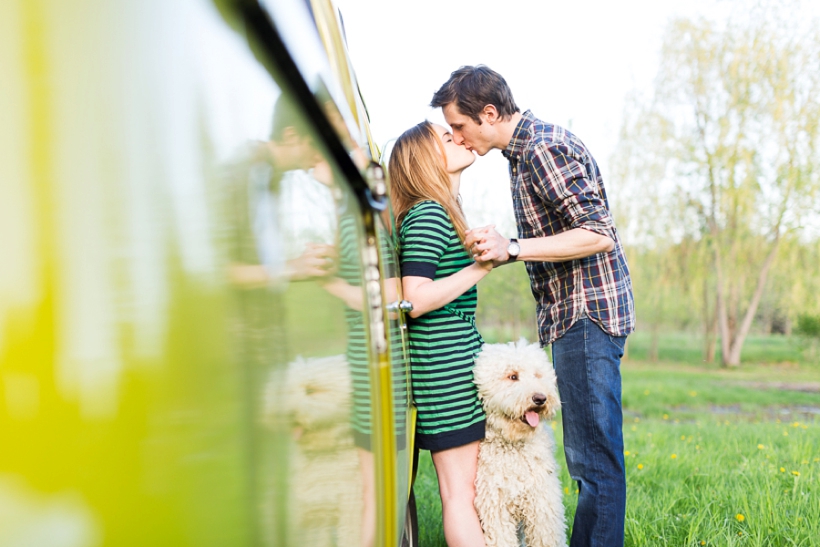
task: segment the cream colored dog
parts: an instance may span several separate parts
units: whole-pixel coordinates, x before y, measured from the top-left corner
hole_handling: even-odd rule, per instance
[[[550,419],[560,407],[555,374],[544,350],[536,344],[530,345],[523,339],[517,343],[484,345],[476,361],[473,375],[486,413],[486,437],[480,444],[475,503],[488,547],[519,547],[518,528],[522,523],[527,545],[531,547],[557,547],[566,545],[566,528],[558,466],[554,456],[555,444],[551,428],[541,422]]]
[[[290,466],[289,485],[291,492],[289,507],[294,544],[315,547],[360,547],[363,504],[363,488],[357,450],[354,444],[350,417],[352,384],[348,364],[344,354],[329,357],[304,359],[298,356],[288,367],[284,384],[284,416],[290,423],[293,441],[290,453]]]

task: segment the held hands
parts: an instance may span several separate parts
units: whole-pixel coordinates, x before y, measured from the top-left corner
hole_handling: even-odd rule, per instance
[[[510,259],[507,250],[510,241],[497,232],[494,225],[490,225],[483,227],[475,228],[467,231],[465,237],[465,245],[470,251],[477,264],[491,268],[504,264]]]
[[[291,280],[305,280],[305,279],[326,277],[335,273],[337,268],[337,253],[335,247],[331,245],[314,243],[308,243],[305,250],[302,255],[287,262],[287,269],[288,275]]]

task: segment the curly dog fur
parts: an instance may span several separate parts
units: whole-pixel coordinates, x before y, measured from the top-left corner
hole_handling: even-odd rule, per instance
[[[474,370],[475,382],[487,416],[486,435],[480,446],[476,486],[475,506],[481,522],[487,547],[519,547],[518,528],[522,522],[527,545],[531,547],[557,547],[566,545],[566,528],[558,466],[554,456],[555,444],[551,428],[543,426],[542,420],[551,419],[560,407],[555,374],[544,350],[537,345],[522,340],[517,343],[485,345],[477,358]]]

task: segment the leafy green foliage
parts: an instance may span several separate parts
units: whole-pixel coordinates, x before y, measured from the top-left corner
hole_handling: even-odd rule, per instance
[[[800,314],[797,319],[797,324],[796,333],[805,337],[820,338],[820,315]]]

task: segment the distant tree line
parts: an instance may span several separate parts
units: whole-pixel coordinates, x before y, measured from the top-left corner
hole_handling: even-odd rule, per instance
[[[742,346],[751,330],[789,333],[798,316],[820,313],[817,267],[820,263],[820,100],[820,24],[795,16],[796,2],[789,9],[780,4],[760,4],[725,21],[679,19],[671,21],[666,32],[654,92],[650,97],[633,96],[627,105],[620,146],[611,164],[618,193],[618,223],[628,243],[628,258],[634,277],[639,323],[654,334],[664,327],[698,329],[703,333],[705,360],[714,360],[719,347],[723,366],[739,366]]]

